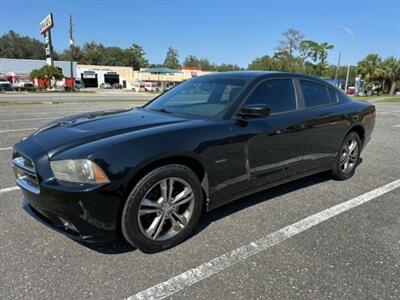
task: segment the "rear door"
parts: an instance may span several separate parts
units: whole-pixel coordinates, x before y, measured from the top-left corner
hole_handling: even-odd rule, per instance
[[[322,83],[307,79],[299,79],[298,81],[301,92],[301,104],[304,113],[306,113],[308,119],[306,123],[307,129],[307,151],[305,158],[308,162],[307,169],[329,168],[333,163],[336,157],[337,151],[341,143],[343,133],[346,129],[346,123],[340,108],[338,101],[338,95],[334,89]]]

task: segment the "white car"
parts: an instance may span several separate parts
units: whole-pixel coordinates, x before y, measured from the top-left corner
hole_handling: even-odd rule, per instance
[[[34,84],[31,81],[27,80],[22,80],[15,83],[14,84],[14,88],[18,90],[28,90],[34,88]]]
[[[6,90],[8,91],[13,90],[13,88],[10,82],[8,81],[0,80],[0,91]]]

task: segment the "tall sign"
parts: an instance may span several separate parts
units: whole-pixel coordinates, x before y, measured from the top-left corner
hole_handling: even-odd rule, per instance
[[[53,50],[51,38],[51,30],[54,26],[54,22],[52,13],[51,13],[43,19],[44,20],[40,22],[40,33],[44,35],[44,40],[46,56],[46,61],[48,65],[54,66],[53,55]]]

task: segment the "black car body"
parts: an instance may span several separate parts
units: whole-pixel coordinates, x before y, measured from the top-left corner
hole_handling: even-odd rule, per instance
[[[141,108],[116,111],[106,111],[77,115],[49,123],[27,138],[15,145],[13,157],[17,181],[31,209],[45,222],[65,232],[74,238],[94,241],[113,239],[118,236],[122,213],[126,200],[138,181],[155,168],[171,164],[184,165],[194,172],[199,179],[204,197],[204,207],[209,210],[252,193],[305,176],[332,169],[345,137],[352,131],[360,137],[360,150],[369,142],[375,121],[375,107],[367,103],[350,100],[345,94],[323,80],[306,75],[272,72],[228,72],[204,76],[188,81],[201,82],[207,80],[240,82],[240,89],[230,87],[230,93],[218,99],[230,102],[216,117],[207,115],[201,116],[169,111],[158,107],[157,99]],[[56,179],[49,161],[68,160],[86,159],[93,162],[102,169],[110,181],[102,184],[64,182]],[[281,98],[271,100],[284,103],[285,97],[294,101],[292,105],[283,104],[275,108],[256,104],[262,103],[263,84],[272,86],[276,95]],[[207,103],[207,110],[212,110],[220,104]],[[260,109],[268,110],[264,118],[257,114]],[[216,92],[203,89],[199,95]],[[190,109],[195,110],[196,105],[190,104]],[[167,91],[166,96],[179,86]],[[247,103],[253,98],[256,103]]]

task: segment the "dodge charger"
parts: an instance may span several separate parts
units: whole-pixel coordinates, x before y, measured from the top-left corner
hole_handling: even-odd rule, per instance
[[[93,112],[62,118],[46,124],[14,146],[12,159],[17,184],[23,192],[26,209],[44,223],[74,239],[84,241],[105,241],[121,237],[144,252],[152,253],[172,247],[190,237],[202,213],[256,192],[313,174],[328,171],[336,180],[344,180],[353,176],[360,161],[360,154],[370,139],[375,123],[375,106],[353,100],[324,80],[306,75],[277,72],[252,72],[242,71],[206,75],[185,81],[143,106],[130,109]]]

